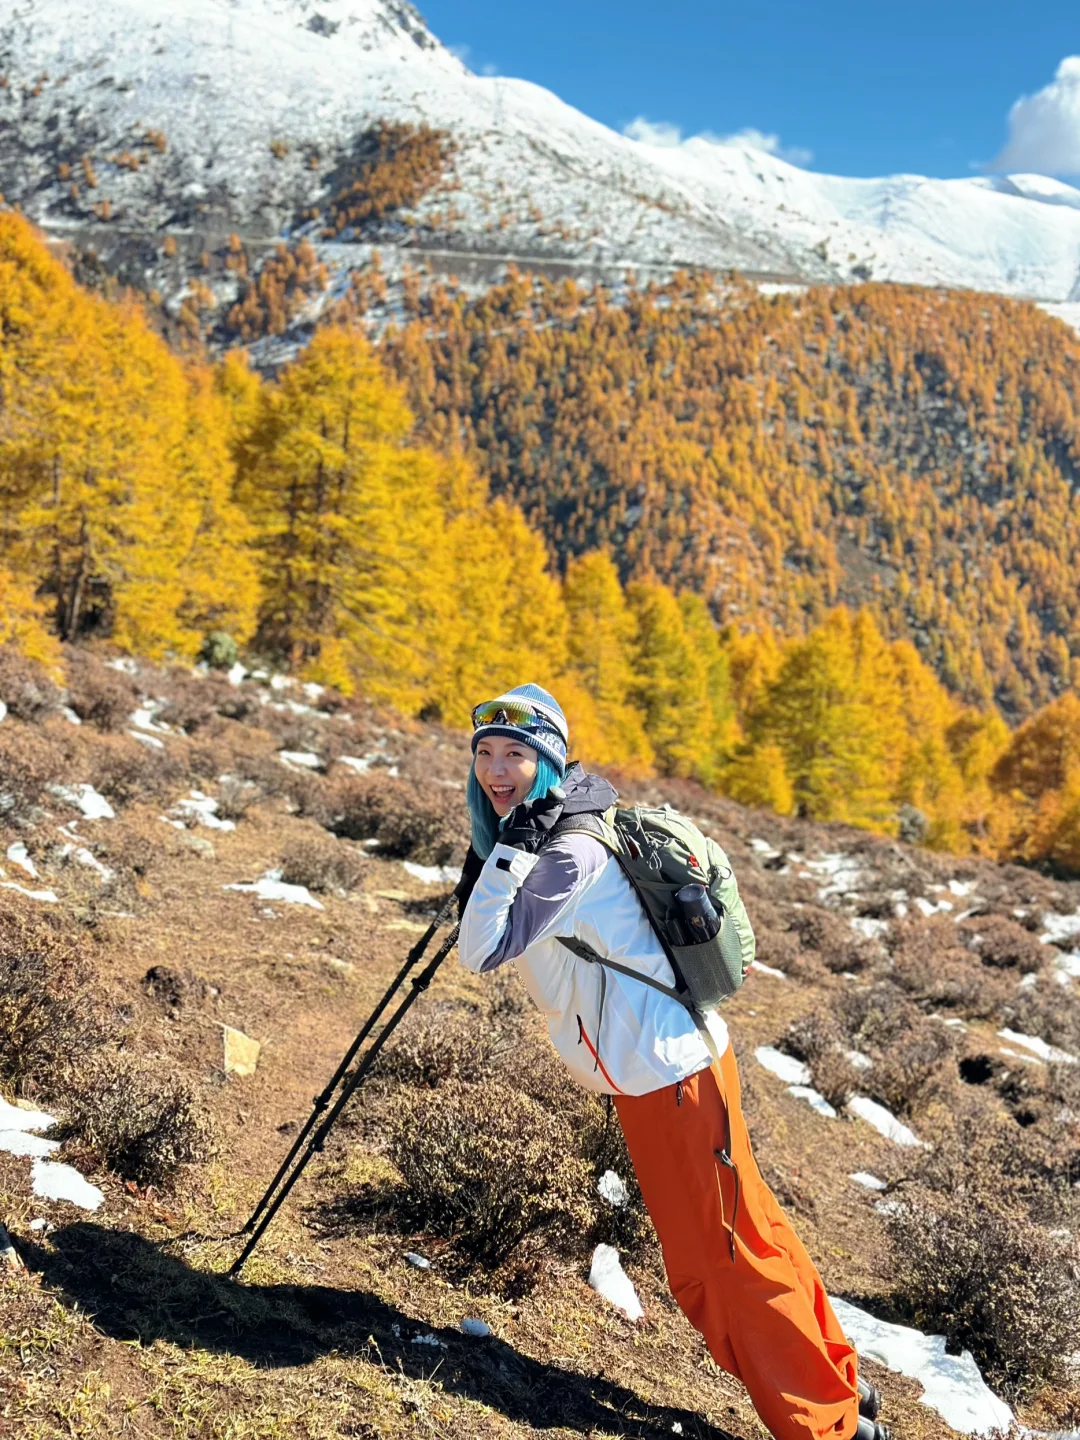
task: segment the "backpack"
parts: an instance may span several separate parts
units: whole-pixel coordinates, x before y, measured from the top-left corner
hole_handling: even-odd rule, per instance
[[[669,961],[677,982],[674,989],[600,954],[576,938],[558,937],[562,944],[580,958],[611,969],[659,989],[694,1013],[710,1009],[729,997],[741,986],[755,954],[754,936],[725,852],[688,818],[666,805],[659,807],[610,808],[602,814],[591,812],[571,815],[554,825],[552,836],[581,829],[601,839],[612,852],[640,900]],[[704,884],[722,922],[718,933],[712,940],[686,945],[679,922],[676,894],[685,884]]]

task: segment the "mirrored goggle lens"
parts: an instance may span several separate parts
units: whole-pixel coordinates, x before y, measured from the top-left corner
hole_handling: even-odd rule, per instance
[[[550,722],[533,708],[526,705],[503,701],[497,701],[477,706],[472,715],[474,729],[487,725],[504,724],[529,731],[536,732],[552,728]]]

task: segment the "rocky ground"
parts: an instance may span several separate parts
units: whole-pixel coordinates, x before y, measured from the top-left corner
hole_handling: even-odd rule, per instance
[[[764,1435],[739,1384],[719,1372],[669,1297],[648,1224],[593,1193],[600,1166],[618,1169],[618,1145],[606,1133],[566,1171],[557,1162],[518,1208],[567,1196],[512,1256],[486,1256],[468,1221],[450,1222],[420,1191],[442,1163],[430,1118],[484,1116],[468,1136],[498,1170],[497,1111],[585,1145],[603,1112],[562,1090],[516,978],[473,978],[451,956],[237,1281],[224,1275],[238,1246],[212,1240],[241,1226],[340,1057],[444,897],[463,849],[468,738],[273,679],[112,667],[79,657],[64,695],[14,666],[0,675],[7,716],[0,725],[0,969],[0,1094],[0,1210],[18,1257],[0,1283],[0,1430],[26,1436],[267,1437]],[[730,854],[758,936],[758,966],[727,1009],[758,1159],[835,1294],[886,1320],[911,1319],[921,1291],[896,1265],[896,1224],[929,1214],[945,1187],[952,1210],[980,1217],[987,1165],[992,1193],[1014,1195],[1033,1249],[1021,1251],[1034,1358],[1017,1362],[1007,1334],[989,1337],[990,1369],[1026,1424],[1048,1431],[1080,1426],[1080,1381],[1065,1365],[1039,1379],[1046,1346],[1079,1351],[1037,1318],[1077,1260],[1075,1200],[1080,1138],[1073,1057],[1080,1049],[1074,936],[1080,935],[1080,883],[928,852],[865,833],[751,812],[682,781],[621,786],[627,799],[667,800],[698,818]],[[868,1361],[899,1440],[948,1433],[917,1381]],[[635,1325],[586,1283],[597,1239],[616,1243],[645,1312]],[[532,1171],[478,1174],[474,1195],[526,1193]],[[71,1201],[44,1197],[63,1165],[92,1185]],[[969,1157],[953,1183],[924,1171],[932,1155],[940,1169]],[[155,1134],[129,1134],[134,1111],[155,1117]],[[32,974],[54,1008],[38,1013]],[[35,1110],[68,1122],[50,1134]]]

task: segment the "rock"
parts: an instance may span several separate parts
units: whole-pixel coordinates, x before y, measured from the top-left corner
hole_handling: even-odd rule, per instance
[[[184,830],[179,833],[180,848],[207,860],[216,860],[216,852],[213,843],[208,839],[189,831]]]
[[[261,1048],[261,1044],[232,1027],[224,1026],[224,1067],[226,1074],[235,1074],[241,1077],[247,1077],[255,1073]]]
[[[13,1245],[5,1227],[0,1223],[0,1264],[12,1270],[20,1270],[24,1268],[23,1263]]]

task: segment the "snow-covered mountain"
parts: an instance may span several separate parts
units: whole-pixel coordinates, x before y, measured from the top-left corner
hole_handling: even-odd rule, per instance
[[[680,263],[739,269],[766,279],[845,280],[869,278],[980,288],[1055,302],[1080,301],[1080,191],[1043,177],[854,180],[811,173],[758,150],[696,138],[672,147],[650,144],[615,133],[530,82],[474,75],[431,34],[419,14],[403,0],[23,0],[8,0],[0,19],[0,190],[54,234],[77,232],[107,254],[125,243],[127,269],[139,258],[150,278],[163,234],[217,237],[234,230],[257,243],[292,229],[305,208],[326,197],[327,177],[376,119],[422,122],[450,131],[457,145],[453,222],[423,242],[461,272],[461,254],[538,263],[574,271],[668,270]],[[329,258],[348,265],[347,247],[333,245]]]

